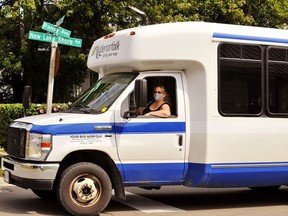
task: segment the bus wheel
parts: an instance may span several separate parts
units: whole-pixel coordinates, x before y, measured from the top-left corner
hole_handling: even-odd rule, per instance
[[[99,166],[92,163],[85,162],[81,162],[73,165],[69,167],[64,170],[60,177],[58,186],[57,191],[58,200],[65,210],[74,215],[79,215],[83,216],[90,215],[96,215],[100,212],[104,210],[108,204],[110,200],[111,196],[112,187],[110,179],[107,173]]]

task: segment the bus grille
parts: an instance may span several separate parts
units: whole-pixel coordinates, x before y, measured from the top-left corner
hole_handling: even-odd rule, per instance
[[[26,139],[27,133],[26,129],[20,128],[9,127],[8,130],[8,137],[7,152],[9,155],[14,156],[20,158],[25,158]]]

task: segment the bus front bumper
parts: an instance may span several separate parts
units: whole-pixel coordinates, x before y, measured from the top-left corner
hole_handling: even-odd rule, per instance
[[[16,160],[7,155],[2,158],[1,167],[2,167],[4,180],[7,183],[15,185],[24,188],[28,188],[36,190],[50,190],[53,188],[53,184],[55,180],[59,166],[59,163],[43,163],[25,162]]]

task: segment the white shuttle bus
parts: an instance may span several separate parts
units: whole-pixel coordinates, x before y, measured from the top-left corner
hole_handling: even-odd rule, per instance
[[[284,30],[234,25],[199,22],[188,22],[153,25],[123,30],[103,37],[95,41],[89,54],[88,67],[99,74],[100,80],[73,104],[70,110],[60,113],[32,116],[15,120],[11,125],[8,132],[8,155],[1,160],[5,181],[23,188],[30,188],[34,193],[43,198],[56,196],[63,207],[73,215],[95,215],[104,210],[110,200],[112,188],[116,197],[125,199],[125,187],[134,186],[153,188],[170,185],[213,188],[224,187],[245,187],[267,189],[277,189],[282,185],[288,185],[288,31]],[[137,109],[146,105],[153,98],[153,88],[157,85],[164,85],[171,99],[171,116],[165,118],[137,115]]]

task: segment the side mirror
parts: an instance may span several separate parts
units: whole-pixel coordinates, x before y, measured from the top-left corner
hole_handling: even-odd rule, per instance
[[[32,97],[32,90],[31,86],[26,86],[24,87],[23,96],[23,106],[25,110],[28,109],[30,109],[31,105]]]
[[[147,103],[147,80],[145,79],[138,79],[140,80],[135,80],[135,99],[136,107],[145,107]]]

